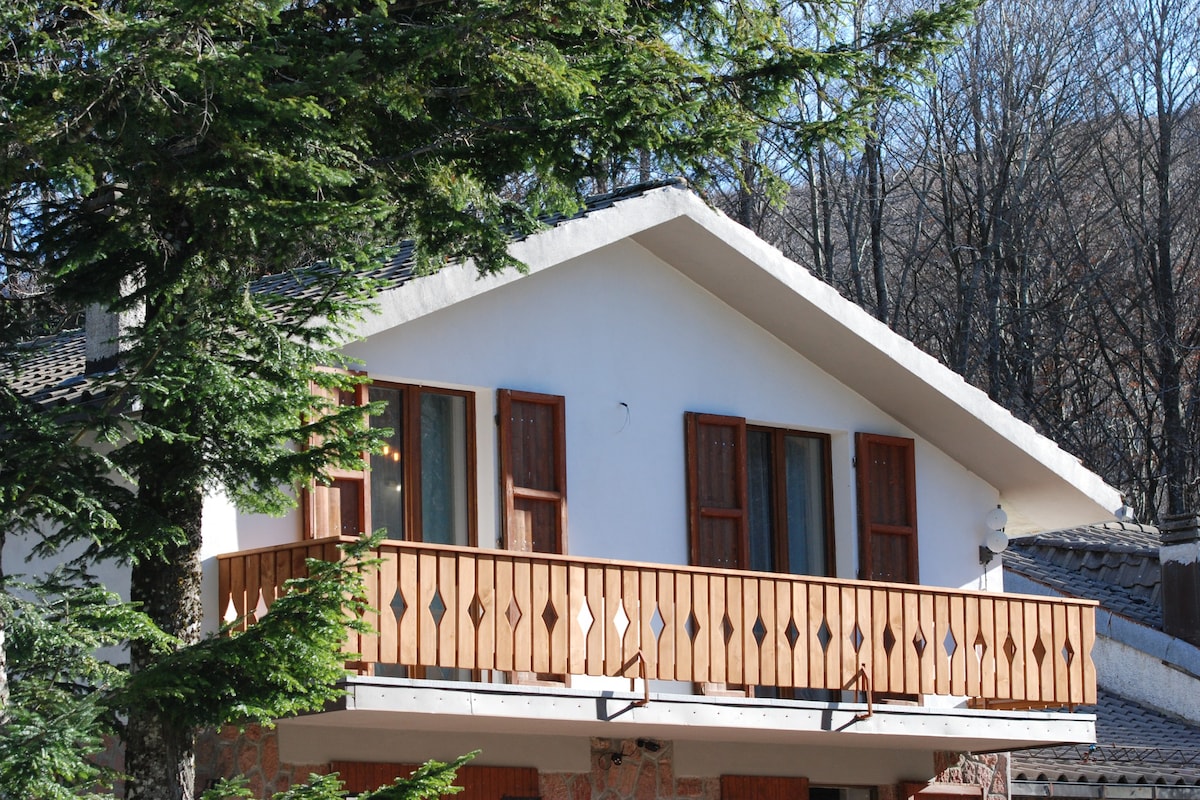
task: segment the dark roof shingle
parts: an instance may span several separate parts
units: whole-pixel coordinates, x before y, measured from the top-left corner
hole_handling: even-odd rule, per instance
[[[1100,689],[1096,706],[1079,707],[1077,711],[1096,714],[1096,745],[1074,745],[1019,751],[1012,753],[1011,773],[1014,781],[1045,781],[1135,783],[1200,786],[1200,728],[1183,720],[1146,707]]]

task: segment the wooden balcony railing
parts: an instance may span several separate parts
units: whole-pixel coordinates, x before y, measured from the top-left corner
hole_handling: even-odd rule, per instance
[[[1096,702],[1096,680],[1091,651],[1095,637],[1094,602],[1007,595],[930,587],[628,562],[386,541],[376,551],[383,566],[368,578],[368,602],[377,611],[367,617],[377,634],[353,636],[346,646],[366,663],[549,674],[636,677],[644,670],[649,679],[822,689],[852,688],[861,666],[875,693],[966,696],[978,705],[1016,707],[1071,706]],[[305,558],[336,558],[336,537],[220,556],[220,607],[224,618],[242,617],[242,626],[268,610],[287,578],[305,574]]]

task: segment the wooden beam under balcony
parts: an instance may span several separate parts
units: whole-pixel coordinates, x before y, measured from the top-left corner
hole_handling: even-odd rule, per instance
[[[373,635],[352,635],[346,647],[368,665],[377,664],[543,674],[639,677],[661,680],[817,689],[854,689],[861,669],[873,691],[890,695],[943,695],[969,698],[973,705],[1013,708],[1076,706],[1096,702],[1096,678],[1091,652],[1095,637],[1095,602],[989,593],[931,587],[593,559],[385,540],[375,553],[383,565],[367,578]],[[305,574],[305,558],[337,558],[336,537],[219,556],[220,608],[224,617],[240,617],[235,629],[251,623],[284,591],[285,580]]]

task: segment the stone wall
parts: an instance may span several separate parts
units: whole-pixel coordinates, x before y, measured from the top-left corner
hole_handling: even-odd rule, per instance
[[[960,785],[975,785],[983,787],[985,800],[1009,800],[1009,759],[1007,754],[983,754],[979,755],[949,752],[934,752],[934,762],[937,773],[936,782]]]
[[[671,742],[652,741],[660,746],[657,751],[638,745],[638,740],[595,738],[591,740],[591,772],[586,774],[545,773],[540,776],[541,800],[719,800],[719,780],[715,778],[675,777],[673,766],[673,748]]]
[[[280,762],[278,754],[278,738],[275,730],[252,725],[243,730],[230,725],[218,731],[205,731],[198,737],[196,757],[197,794],[201,793],[220,778],[241,775],[245,777],[254,798],[269,798],[275,793],[307,779],[310,774],[324,774],[328,772],[328,765],[296,765]]]
[[[672,742],[652,740],[649,747],[639,745],[637,739],[591,739],[591,770],[587,773],[543,773],[538,777],[541,800],[720,800],[720,778],[678,777],[674,771]],[[231,727],[201,735],[197,750],[197,787],[201,792],[220,777],[243,774],[255,798],[267,798],[314,773],[327,774],[329,765],[292,765],[279,761],[277,734],[272,730],[251,726],[243,730]],[[1004,754],[977,755],[939,752],[933,755],[937,775],[931,783],[983,786],[985,800],[1009,800],[1008,759]],[[900,786],[880,786],[876,792],[877,800],[906,800]]]

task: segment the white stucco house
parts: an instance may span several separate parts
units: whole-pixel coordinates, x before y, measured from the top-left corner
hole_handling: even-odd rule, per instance
[[[980,550],[1003,508],[1009,537],[1111,520],[1121,496],[1068,454],[680,184],[642,186],[595,199],[583,212],[511,245],[528,270],[480,278],[469,262],[415,279],[402,255],[380,271],[391,283],[347,350],[372,380],[352,401],[385,400],[389,411],[371,423],[394,430],[386,449],[306,493],[296,513],[280,519],[243,515],[213,497],[205,514],[206,604],[211,622],[261,615],[307,555],[331,554],[338,537],[385,527],[384,565],[370,586],[376,635],[356,638],[346,697],[322,713],[281,721],[274,732],[212,738],[201,751],[201,772],[241,765],[269,789],[311,770],[339,769],[354,787],[385,779],[408,764],[481,750],[464,777],[468,798],[857,798],[1005,796],[1008,749],[1093,741],[1094,717],[1070,709],[1095,701],[1093,601],[1005,594],[1000,563]]]

